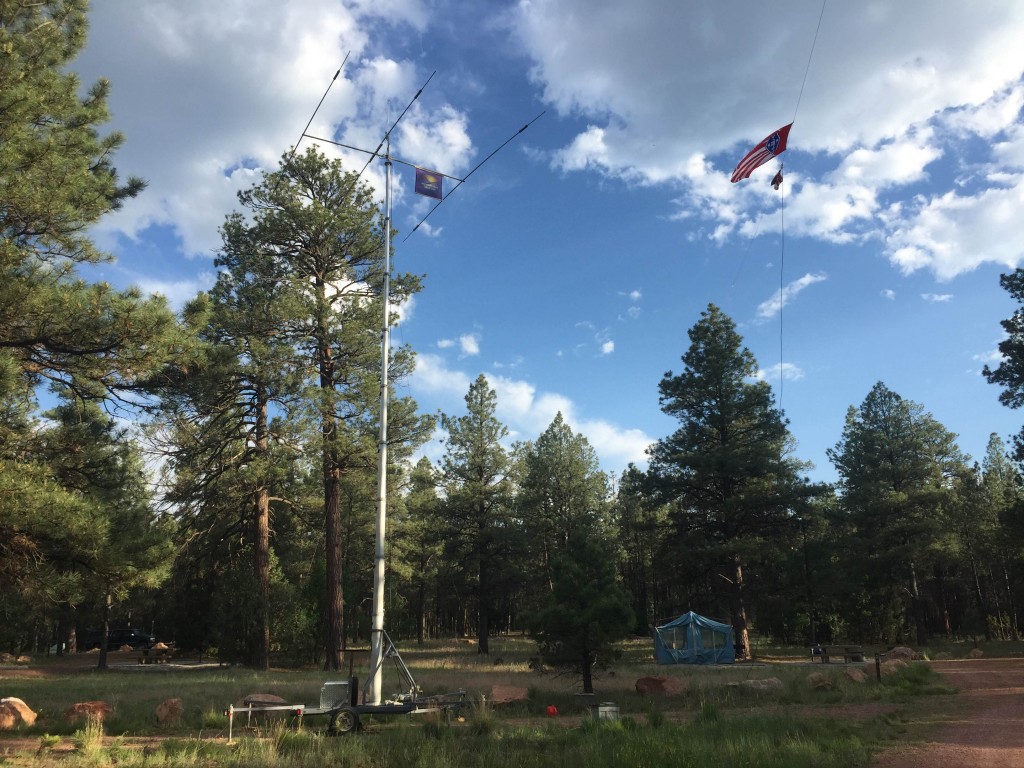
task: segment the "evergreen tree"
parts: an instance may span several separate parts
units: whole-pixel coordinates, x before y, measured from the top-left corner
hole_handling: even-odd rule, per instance
[[[573,530],[564,546],[554,558],[551,590],[545,595],[542,606],[528,621],[530,635],[537,641],[542,660],[550,664],[569,668],[581,677],[584,693],[593,693],[593,669],[602,667],[616,656],[614,642],[627,637],[635,621],[628,596],[616,577],[612,551],[598,531],[579,526]]]
[[[675,545],[691,559],[700,559],[730,587],[730,608],[737,643],[749,654],[747,566],[765,555],[766,541],[792,530],[792,508],[811,491],[797,476],[801,465],[790,457],[791,440],[783,416],[775,406],[769,384],[756,378],[757,363],[735,330],[733,321],[711,304],[689,332],[691,345],[682,358],[686,368],[681,374],[666,373],[659,386],[662,411],[680,421],[680,429],[650,448],[651,473],[662,497],[673,506],[670,513],[675,532]]]
[[[29,590],[34,598],[76,592],[53,558],[62,552],[91,549],[96,541],[84,501],[51,482],[47,465],[40,463],[30,414],[36,409],[34,390],[47,383],[83,397],[98,398],[132,389],[168,356],[176,323],[162,298],[143,299],[137,290],[116,291],[106,284],[89,284],[76,276],[77,265],[109,259],[89,240],[89,228],[144,187],[140,179],[120,181],[112,160],[124,137],[115,132],[102,136],[98,128],[107,121],[109,84],[103,79],[84,91],[69,65],[86,44],[87,0],[42,0],[30,3],[0,0],[0,375],[0,397],[5,403],[0,419],[0,485],[6,490],[0,514],[0,592]]]
[[[1003,360],[994,369],[986,365],[983,370],[988,382],[1003,387],[998,399],[1001,403],[1013,409],[1017,409],[1024,405],[1024,268],[1018,268],[1011,273],[1000,275],[1000,284],[1019,305],[1010,318],[1000,322],[1006,336],[998,345]],[[1014,458],[1019,463],[1024,463],[1024,428],[1014,439]]]
[[[878,635],[893,643],[906,617],[915,629],[918,644],[924,644],[928,637],[927,613],[922,584],[942,528],[942,507],[948,500],[948,487],[964,460],[952,435],[918,404],[904,399],[880,382],[874,386],[859,408],[849,408],[841,440],[828,453],[840,477],[839,486],[843,506],[855,526],[854,561],[862,571],[865,587],[875,603],[874,615],[884,622],[875,628]]]
[[[666,506],[651,494],[648,478],[631,463],[620,479],[613,507],[613,526],[618,542],[620,567],[625,585],[631,596],[631,605],[637,622],[635,632],[642,635],[648,635],[659,619],[666,618],[662,603],[665,598],[665,584],[667,576],[678,569],[678,564],[673,558],[666,562],[661,559],[668,523]]]
[[[482,373],[471,385],[465,398],[467,414],[459,417],[442,416],[442,426],[448,434],[441,472],[445,498],[443,507],[445,551],[447,560],[460,572],[476,601],[478,651],[482,654],[488,654],[493,611],[506,563],[507,543],[510,532],[510,460],[500,441],[506,437],[507,429],[495,416],[497,397]]]
[[[47,414],[55,425],[45,433],[42,443],[42,458],[51,466],[53,475],[62,488],[83,502],[89,525],[93,532],[89,546],[64,553],[64,566],[81,577],[82,598],[91,598],[100,605],[103,635],[98,664],[101,669],[107,666],[107,636],[111,608],[137,587],[156,587],[163,579],[172,554],[169,521],[156,516],[151,506],[141,455],[124,428],[120,428],[94,403],[69,399]],[[70,595],[64,598],[77,603]]]
[[[1005,636],[1017,640],[1020,636],[1016,606],[1018,601],[1014,583],[1019,580],[1021,562],[1024,552],[1020,544],[1024,525],[1021,520],[1022,508],[1022,482],[1020,474],[1011,461],[1002,439],[997,434],[991,433],[982,464],[982,483],[985,502],[991,515],[995,518],[993,528],[993,547],[994,594],[1002,598],[996,601],[1003,604],[1004,614],[1000,621]]]
[[[557,552],[564,550],[572,533],[579,528],[603,532],[608,529],[608,483],[606,475],[600,470],[596,454],[583,435],[573,433],[559,412],[551,424],[525,451],[523,475],[517,496],[517,508],[523,522],[530,551],[527,556],[538,584],[533,586],[551,591],[552,585],[551,560]]]
[[[103,284],[89,284],[75,277],[75,265],[109,259],[94,247],[87,234],[90,225],[143,189],[143,182],[133,177],[121,184],[111,160],[124,138],[116,132],[101,137],[97,127],[108,120],[107,100],[110,84],[101,79],[80,97],[80,82],[66,67],[86,44],[86,0],[44,0],[31,3],[0,1],[0,201],[0,354],[5,366],[15,365],[31,385],[46,380],[93,396],[135,384],[136,378],[161,360],[166,351],[157,341],[175,326],[162,298],[143,300],[137,290],[118,292]]]
[[[407,565],[405,580],[408,587],[408,601],[414,622],[417,644],[422,646],[429,632],[431,608],[430,603],[435,593],[442,543],[436,530],[441,520],[441,501],[437,492],[438,477],[429,459],[422,457],[412,470],[407,494],[404,500],[404,514],[398,517],[391,540],[398,553],[397,559]]]
[[[285,153],[278,170],[264,175],[263,180],[238,196],[249,217],[234,213],[225,226],[225,257],[259,261],[279,283],[275,311],[281,322],[280,333],[304,358],[308,381],[301,398],[317,436],[323,492],[326,546],[327,628],[327,667],[340,670],[344,643],[344,601],[345,521],[342,514],[343,476],[349,473],[374,473],[380,387],[380,328],[383,322],[380,290],[384,266],[383,229],[371,189],[353,172],[344,171],[340,161],[330,161],[314,147],[301,154]],[[407,398],[395,399],[389,404],[389,439],[397,448],[425,438],[433,421],[415,415],[415,404]],[[411,370],[412,359],[408,349],[397,349],[389,366],[389,386]],[[399,303],[420,287],[416,277],[398,274],[391,281],[392,299]]]

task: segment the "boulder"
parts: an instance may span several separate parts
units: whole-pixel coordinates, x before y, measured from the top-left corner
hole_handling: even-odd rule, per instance
[[[820,672],[810,672],[806,679],[809,686],[817,690],[829,691],[834,689],[835,685],[835,680],[830,676]]]
[[[16,661],[16,657],[12,654],[5,652],[0,652],[0,663],[7,664],[13,663]]]
[[[857,683],[864,683],[867,679],[867,675],[862,669],[854,668],[846,668],[844,672],[845,677],[851,681]]]
[[[908,666],[907,662],[900,659],[888,659],[880,664],[880,672],[883,677],[894,674],[907,667]]]
[[[102,701],[91,701],[89,702],[81,702],[75,704],[65,712],[65,718],[68,723],[73,724],[79,721],[94,719],[102,722],[112,711],[110,705]]]
[[[171,725],[178,723],[182,718],[184,711],[182,699],[178,698],[171,698],[165,700],[158,705],[156,709],[156,716],[157,720],[160,724]]]
[[[23,700],[13,697],[0,699],[0,705],[8,706],[15,710],[21,723],[30,726],[36,723],[37,715]]]
[[[32,662],[31,657],[25,655],[17,656],[16,663],[23,664],[27,664]]]
[[[644,696],[676,696],[680,695],[686,691],[688,687],[687,681],[682,678],[658,677],[641,677],[635,683],[635,689],[638,694]]]
[[[152,646],[152,650],[166,650],[170,647],[168,645],[162,642],[157,642]]]
[[[502,705],[528,701],[528,688],[519,686],[501,685],[493,685],[490,692],[489,701],[492,705]]]
[[[731,687],[738,687],[752,690],[768,692],[783,691],[784,685],[782,681],[775,677],[768,677],[770,678],[746,680],[727,684]]]
[[[896,646],[885,654],[887,660],[893,660],[912,661],[920,658],[919,654],[914,650],[906,646]]]

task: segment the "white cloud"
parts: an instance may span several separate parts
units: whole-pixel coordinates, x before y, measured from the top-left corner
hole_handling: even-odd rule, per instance
[[[921,298],[930,303],[949,303],[953,298],[952,294],[921,293]]]
[[[562,0],[558,2],[520,2],[514,20],[517,35],[535,63],[533,74],[547,101],[562,114],[585,116],[591,124],[567,146],[572,167],[600,166],[617,175],[638,176],[653,181],[667,175],[678,176],[689,158],[730,150],[738,161],[747,146],[786,121],[778,105],[795,103],[818,18],[812,7],[802,18],[795,13],[765,16],[755,0],[683,8],[656,0],[637,0],[629,5],[607,0]],[[856,146],[874,146],[952,105],[979,106],[1024,71],[1024,51],[1017,43],[1024,21],[1024,9],[1016,4],[988,1],[983,12],[967,14],[955,0],[906,0],[897,4],[833,4],[827,8],[791,142],[804,149],[838,152]],[[724,45],[744,53],[740,56],[717,58],[712,72],[705,62]],[[956,35],[947,34],[950,18],[957,18]]]
[[[779,363],[764,369],[759,369],[754,378],[760,380],[764,380],[777,383],[780,379],[780,374],[782,380],[797,381],[804,378],[804,371],[794,364],[788,363]]]
[[[896,293],[891,289],[883,289],[880,293],[881,296],[891,301],[896,299]]]
[[[763,302],[758,306],[757,313],[758,318],[763,321],[775,316],[804,289],[816,283],[827,280],[827,276],[823,274],[813,274],[809,273],[790,283],[782,289],[775,292],[771,298]]]
[[[579,415],[573,401],[560,393],[540,392],[528,381],[487,373],[486,377],[497,398],[496,416],[510,429],[509,440],[533,440],[547,428],[559,412],[572,428],[586,437],[599,456],[603,467],[617,471],[630,462],[646,464],[646,449],[654,441],[641,430],[617,426],[603,419],[588,419]],[[464,412],[464,399],[473,378],[465,372],[448,368],[439,356],[421,353],[416,359],[416,368],[409,382],[413,395],[420,391],[447,403],[442,409],[454,415]],[[438,448],[426,448],[423,454],[435,457],[440,455]]]
[[[949,280],[961,273],[970,271],[985,263],[993,263],[1013,269],[1024,256],[1024,240],[1020,236],[1019,213],[1024,205],[1024,177],[1017,177],[1014,186],[989,188],[973,195],[961,195],[954,191],[926,200],[919,200],[917,210],[907,215],[902,223],[894,228],[886,243],[886,251],[891,262],[905,275],[925,268],[929,269],[941,280]]]
[[[614,352],[615,347],[615,343],[611,340],[605,340],[601,345],[601,355],[609,355]]]
[[[460,402],[468,391],[471,382],[469,376],[462,372],[447,368],[441,358],[431,354],[421,353],[416,356],[415,369],[409,381],[411,387],[440,398],[456,402]]]
[[[983,353],[975,355],[971,358],[974,360],[990,366],[998,366],[1006,359],[997,347],[993,349]]]
[[[169,226],[180,239],[185,255],[211,254],[219,242],[218,228],[227,212],[237,208],[236,191],[254,184],[263,168],[275,168],[282,153],[298,141],[303,128],[348,50],[352,54],[309,129],[311,135],[334,137],[336,126],[343,125],[342,140],[355,146],[376,147],[393,101],[407,102],[422,83],[414,63],[367,56],[374,27],[424,29],[429,17],[421,0],[356,1],[308,0],[295,5],[267,0],[227,0],[218,4],[199,0],[151,0],[138,4],[94,3],[90,10],[90,40],[74,66],[86,84],[117,71],[109,101],[116,125],[128,138],[117,157],[120,173],[143,176],[151,187],[116,213],[104,218],[95,234],[103,245],[110,248],[118,236],[136,238],[151,225]],[[415,107],[395,134],[396,154],[407,147],[451,168],[464,170],[473,152],[463,115],[447,104],[429,114]],[[366,179],[378,182],[380,171],[373,166]],[[364,156],[352,158],[352,167],[362,167]]]
[[[479,338],[479,334],[463,334],[459,339],[460,350],[463,356],[475,356],[480,354]]]
[[[196,279],[169,281],[164,281],[148,278],[140,278],[135,285],[145,294],[158,294],[164,296],[175,310],[179,310],[199,292],[210,289],[215,281],[213,273],[204,272]]]
[[[1018,123],[1024,103],[1024,45],[1024,4],[987,1],[977,13],[966,14],[955,0],[903,0],[899,3],[851,3],[828,5],[790,141],[786,175],[786,226],[790,233],[841,243],[884,240],[892,263],[903,272],[927,268],[944,280],[988,262],[1012,268],[1024,258],[1019,238],[1004,214],[1020,207],[1022,181],[992,168],[985,189],[955,192],[950,186],[909,206],[894,205],[888,196],[928,181],[934,161],[961,149],[955,142],[978,138],[991,147],[991,161],[1024,168],[1024,131]],[[565,172],[589,171],[639,184],[676,183],[682,190],[673,219],[708,219],[708,228],[690,236],[722,244],[736,234],[750,238],[778,231],[778,203],[767,183],[777,165],[771,162],[748,181],[730,185],[728,175],[736,161],[771,129],[785,123],[778,105],[795,103],[817,21],[814,11],[764,16],[755,0],[685,8],[655,0],[640,0],[626,5],[610,0],[522,0],[514,16],[515,31],[534,64],[532,75],[550,105],[587,125],[552,155],[553,164]],[[744,55],[719,58],[711,71],[704,63],[725,45]],[[806,155],[816,155],[812,177]],[[978,236],[984,248],[971,247]]]

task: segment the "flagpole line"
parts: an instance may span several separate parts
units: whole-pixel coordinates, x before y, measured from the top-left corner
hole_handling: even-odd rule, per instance
[[[784,303],[784,270],[785,248],[785,220],[784,216],[786,195],[784,183],[780,183],[781,190],[780,223],[781,238],[780,259],[780,283],[779,298],[780,302],[779,315],[780,320],[779,337],[779,353],[780,357],[779,378],[779,412],[783,413],[784,375],[784,342],[783,325]],[[780,163],[780,175],[785,165]]]
[[[466,176],[438,201],[405,237],[403,242],[409,239],[440,205],[450,196],[471,176],[483,165],[545,114],[546,109],[524,125],[514,134],[489,154],[467,173]]]
[[[795,121],[807,80],[822,21],[826,5],[828,0],[823,0],[821,9],[811,47],[800,90],[798,96],[791,123]]]
[[[346,53],[342,62],[313,112],[303,131],[295,145],[292,151],[297,151],[298,147],[302,140],[302,138],[307,136],[307,132],[310,126],[332,87],[345,65],[350,55],[351,51]]]

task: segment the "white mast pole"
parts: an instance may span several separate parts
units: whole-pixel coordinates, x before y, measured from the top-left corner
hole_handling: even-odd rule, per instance
[[[368,704],[380,705],[384,646],[384,587],[386,558],[385,549],[387,498],[388,435],[387,431],[388,409],[388,378],[390,347],[390,300],[391,244],[391,195],[392,163],[390,155],[390,137],[388,134],[386,154],[384,245],[383,310],[381,353],[380,416],[378,451],[378,492],[373,601],[370,660],[372,674]]]

